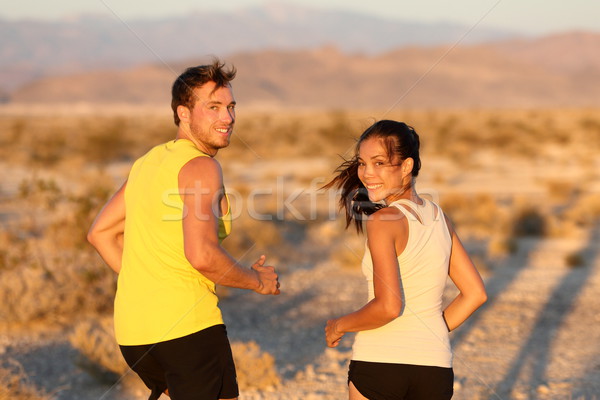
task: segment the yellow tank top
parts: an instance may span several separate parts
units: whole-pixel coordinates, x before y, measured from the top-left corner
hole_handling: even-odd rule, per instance
[[[215,284],[193,268],[185,256],[182,225],[183,202],[178,190],[178,176],[181,169],[191,159],[207,155],[198,150],[190,140],[178,139],[155,147],[135,162],[130,172],[125,191],[126,217],[124,232],[124,248],[115,301],[115,332],[117,342],[121,345],[138,345],[155,343],[182,337],[223,322],[215,290]],[[231,215],[228,201],[228,212],[219,219],[219,241],[223,240],[231,231]]]

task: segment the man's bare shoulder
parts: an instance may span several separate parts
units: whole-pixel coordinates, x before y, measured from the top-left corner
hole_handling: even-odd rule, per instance
[[[188,182],[195,182],[199,181],[208,182],[214,182],[218,184],[222,184],[222,170],[218,161],[210,157],[200,156],[192,159],[185,164],[181,169],[179,173],[179,179],[181,183]]]

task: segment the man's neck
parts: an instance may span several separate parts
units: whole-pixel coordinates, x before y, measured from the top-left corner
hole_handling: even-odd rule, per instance
[[[209,150],[203,143],[199,141],[191,135],[188,134],[185,130],[180,127],[178,130],[175,140],[185,139],[191,141],[197,148],[197,149],[211,157],[215,156],[218,150],[212,149],[212,151],[209,151]]]

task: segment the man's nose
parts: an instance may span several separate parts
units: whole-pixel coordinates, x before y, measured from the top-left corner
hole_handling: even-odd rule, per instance
[[[221,120],[224,121],[228,122],[230,123],[235,121],[235,111],[233,110],[227,109],[221,113]]]

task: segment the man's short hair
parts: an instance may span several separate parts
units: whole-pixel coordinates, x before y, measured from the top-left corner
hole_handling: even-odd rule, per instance
[[[211,64],[203,65],[187,68],[174,82],[172,88],[172,98],[171,107],[173,111],[175,124],[179,126],[180,120],[177,114],[177,106],[182,105],[191,110],[194,106],[196,101],[196,97],[194,93],[194,89],[198,88],[209,82],[215,82],[215,89],[230,85],[230,81],[234,79],[237,71],[233,65],[230,69],[225,69],[225,63],[215,58]]]

